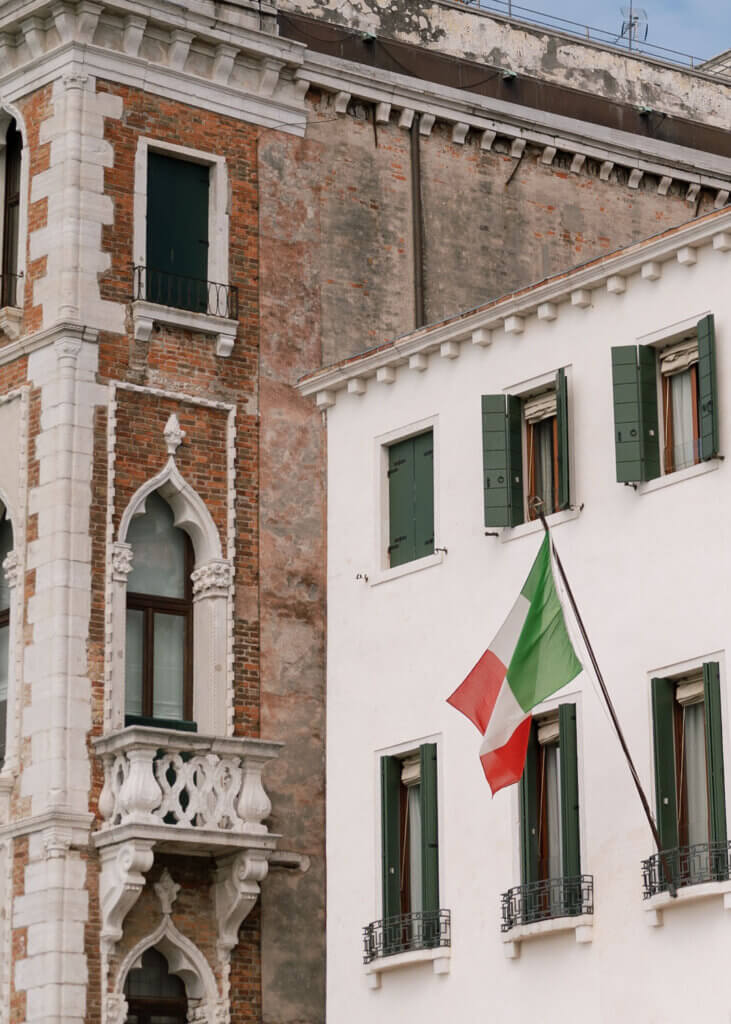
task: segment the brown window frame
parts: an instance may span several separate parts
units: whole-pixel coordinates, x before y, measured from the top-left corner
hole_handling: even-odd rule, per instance
[[[667,475],[675,471],[674,458],[674,430],[671,399],[671,380],[672,374],[662,374],[662,393],[663,415],[664,445],[664,474]],[[693,363],[688,369],[691,374],[693,401],[693,466],[700,463],[699,395],[698,388],[698,363]]]
[[[194,567],[194,555],[190,538],[185,533],[185,563],[184,567],[185,593],[183,599],[144,594],[127,591],[126,609],[144,612],[142,670],[142,716],[125,715],[126,720],[139,724],[139,718],[153,722],[162,720],[156,719],[153,713],[154,703],[154,620],[156,614],[178,615],[185,619],[184,675],[183,684],[183,718],[180,722],[193,723],[193,600],[191,575]],[[172,721],[165,719],[166,725]]]
[[[553,507],[550,513],[546,510],[543,510],[545,514],[550,514],[558,510],[559,502],[558,432],[558,418],[555,414],[535,423],[526,423],[526,446],[528,469],[528,485],[526,498],[528,520],[534,520],[538,518],[538,510],[533,505],[533,499],[537,497],[535,493],[535,483],[537,474],[536,459],[537,447],[534,443],[534,433],[536,425],[552,419],[552,433],[553,489]]]
[[[18,269],[17,265],[20,204],[22,137],[14,120],[8,126],[6,137],[5,189],[3,203],[3,226],[2,271],[0,279],[0,307],[17,306]],[[15,233],[8,231],[8,226],[14,219]],[[10,217],[11,211],[15,211],[15,218]],[[15,260],[12,259],[15,251]]]

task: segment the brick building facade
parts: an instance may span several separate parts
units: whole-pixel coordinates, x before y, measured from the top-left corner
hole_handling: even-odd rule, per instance
[[[706,135],[685,126],[728,88],[704,74],[680,75],[700,97],[668,142],[611,129],[600,146],[604,109],[574,124],[536,107],[533,127],[526,126],[524,104],[460,93],[429,65],[426,78],[363,62],[360,51],[327,54],[329,23],[244,1],[91,2],[0,4],[0,129],[3,159],[3,307],[0,311],[0,506],[5,533],[0,692],[7,716],[0,783],[0,1024],[40,1021],[116,1024],[145,1017],[138,988],[153,977],[188,1020],[315,1024],[324,1019],[324,445],[321,417],[292,387],[302,374],[427,321],[681,220],[727,199],[731,165],[709,117]],[[150,592],[145,567],[178,564],[184,565],[179,593]],[[174,240],[151,261],[167,215]],[[670,72],[646,66],[648,89]],[[636,72],[636,62],[617,62],[619,78]],[[19,131],[23,144],[13,164],[11,131]]]

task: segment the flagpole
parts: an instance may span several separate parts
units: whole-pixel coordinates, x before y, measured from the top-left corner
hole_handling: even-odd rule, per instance
[[[669,887],[669,891],[672,897],[677,897],[677,893],[662,846],[656,823],[654,819],[645,793],[633,761],[616,713],[614,706],[604,680],[560,558],[549,529],[541,504],[536,510],[551,545],[552,552],[583,640],[590,658],[595,675],[598,682],[630,771],[652,833]]]

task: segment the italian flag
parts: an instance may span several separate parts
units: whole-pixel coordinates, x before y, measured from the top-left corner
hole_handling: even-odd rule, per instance
[[[569,637],[553,576],[549,537],[547,533],[528,577],[508,617],[488,648],[466,678],[448,699],[449,703],[469,718],[483,735],[480,757],[487,780],[493,793],[520,780],[525,760],[532,718],[530,712],[535,706],[576,677],[584,668],[576,655]]]

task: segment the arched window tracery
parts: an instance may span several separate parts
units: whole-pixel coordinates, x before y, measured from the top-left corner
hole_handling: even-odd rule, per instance
[[[150,948],[142,955],[140,967],[131,969],[125,983],[124,992],[128,1007],[126,1024],[185,1024],[188,1007],[185,986],[180,978],[170,973],[167,960],[156,948]]]

